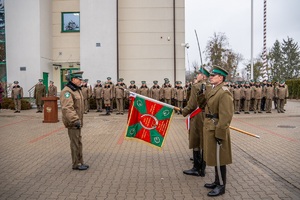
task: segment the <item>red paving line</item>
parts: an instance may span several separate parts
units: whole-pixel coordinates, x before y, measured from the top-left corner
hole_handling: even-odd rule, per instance
[[[30,143],[31,143],[31,144],[41,140],[57,132],[59,132],[59,131],[64,129],[66,127],[63,126],[61,127],[60,128],[50,132],[46,134],[34,139],[28,142]]]
[[[125,132],[127,127],[126,127],[120,136],[118,140],[117,144],[121,145],[123,143],[125,136]]]
[[[20,123],[22,122],[31,120],[33,118],[30,118],[16,122],[8,124],[1,126],[0,127],[1,128],[8,126],[9,126]]]
[[[278,137],[280,137],[289,141],[295,142],[299,142],[297,141],[299,140],[295,139],[281,135],[270,130],[263,128],[259,126],[256,126],[256,125],[245,122],[240,119],[234,118],[234,120],[238,121],[252,127],[255,127],[256,128],[267,132]]]

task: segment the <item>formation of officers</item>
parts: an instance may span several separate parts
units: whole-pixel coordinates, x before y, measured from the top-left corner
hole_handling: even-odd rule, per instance
[[[145,81],[141,81],[141,86],[139,87],[136,85],[134,80],[130,80],[130,85],[128,86],[124,83],[124,79],[120,78],[115,85],[112,81],[111,77],[107,77],[107,80],[103,83],[99,80],[97,80],[95,86],[93,87],[88,83],[88,79],[83,79],[81,89],[83,94],[85,107],[84,112],[86,115],[89,110],[89,103],[91,98],[94,98],[96,102],[96,112],[103,112],[103,108],[105,109],[106,115],[110,115],[111,112],[113,112],[114,106],[113,102],[115,101],[116,105],[116,114],[124,115],[124,106],[126,101],[129,101],[129,94],[126,90],[140,94],[154,99],[160,101],[182,108],[183,108],[183,103],[186,102],[191,86],[188,82],[184,87],[181,81],[176,81],[175,87],[172,86],[168,78],[164,78],[164,84],[160,86],[157,81],[153,81],[153,84],[150,88]]]
[[[284,108],[285,103],[286,105],[286,100],[288,96],[288,86],[286,85],[284,80],[277,82],[272,83],[272,80],[265,80],[261,82],[257,81],[250,80],[245,82],[225,82],[225,86],[227,86],[232,94],[234,99],[234,104],[235,114],[240,114],[242,111],[246,114],[250,114],[249,110],[254,112],[254,114],[261,113],[266,110],[266,113],[271,113],[272,105],[273,100],[274,102],[274,106],[278,113],[284,113],[285,109]]]

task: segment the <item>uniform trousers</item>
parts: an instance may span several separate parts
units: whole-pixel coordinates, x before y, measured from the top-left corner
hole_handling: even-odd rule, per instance
[[[266,103],[265,108],[266,106],[266,112],[271,112],[272,106],[272,99],[266,99]]]
[[[87,112],[88,110],[88,99],[84,99],[84,112]]]
[[[280,112],[284,112],[284,103],[285,99],[278,99],[277,102],[277,111]]]
[[[254,104],[254,112],[258,112],[256,111],[261,112],[261,99],[255,99]]]
[[[97,97],[96,102],[97,110],[102,110],[102,99],[100,98],[98,99]]]
[[[239,112],[240,108],[240,100],[234,100],[234,104],[235,112]]]
[[[119,113],[123,113],[124,111],[123,106],[124,108],[124,103],[123,98],[116,98],[117,112]]]
[[[22,110],[21,109],[21,99],[14,99],[15,110],[18,111]]]
[[[171,105],[171,99],[165,99],[165,103],[166,103]]]
[[[70,140],[71,155],[72,159],[72,167],[75,168],[80,164],[83,164],[83,157],[82,148],[83,150],[82,144],[81,129],[73,128],[68,128],[68,133]]]
[[[250,106],[250,100],[245,100],[244,103],[244,112],[249,112]]]

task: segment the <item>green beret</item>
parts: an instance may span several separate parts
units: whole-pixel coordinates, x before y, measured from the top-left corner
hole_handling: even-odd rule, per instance
[[[111,77],[107,77],[107,80],[111,80]]]
[[[119,79],[121,82],[124,81],[124,78],[119,78]]]
[[[20,83],[17,81],[12,82],[15,84],[16,84]]]
[[[199,73],[201,73],[208,77],[210,76],[209,72],[204,68],[202,66],[199,70]]]
[[[42,82],[43,82],[43,79],[40,79],[37,81]]]
[[[141,81],[142,84],[146,84],[146,81]]]
[[[100,83],[101,83],[101,80],[98,80],[95,82]]]
[[[218,66],[214,67],[211,73],[211,75],[220,75],[226,77],[228,74],[228,72],[224,69],[221,67]]]
[[[129,82],[132,84],[135,84],[135,81],[133,80]]]
[[[156,80],[152,82],[155,84],[157,84],[159,82]]]

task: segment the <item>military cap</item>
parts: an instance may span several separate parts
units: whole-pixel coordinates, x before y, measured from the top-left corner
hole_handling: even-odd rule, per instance
[[[73,78],[77,78],[81,80],[82,80],[82,77],[83,71],[74,71],[70,73],[70,78],[72,79]]]
[[[118,79],[118,82],[122,82],[122,80],[120,79]]]
[[[203,74],[208,77],[211,75],[209,73],[205,68],[201,67],[200,66],[199,73]]]
[[[268,78],[267,83],[271,83],[272,81],[273,80],[269,79]]]
[[[124,80],[124,78],[119,78],[119,79],[122,83]]]
[[[210,74],[211,75],[220,75],[225,77],[229,74],[228,73],[225,69],[221,68],[223,67],[215,66]]]
[[[54,83],[54,82],[50,80],[50,83]]]
[[[101,80],[98,80],[95,82],[100,83],[101,83]]]
[[[252,79],[249,81],[252,83],[256,82]]]
[[[170,80],[168,78],[164,78],[165,81]]]
[[[141,81],[142,84],[146,84],[146,81]]]
[[[246,81],[245,84],[249,84],[249,81]]]
[[[107,80],[111,80],[111,77],[107,77]]]
[[[89,79],[84,79],[84,82],[88,82]]]
[[[43,79],[40,79],[37,81],[42,82],[43,82]]]
[[[280,84],[284,84],[285,82],[284,78],[283,80],[280,81]]]
[[[177,84],[182,84],[182,82],[181,81],[177,81]]]
[[[12,82],[15,84],[16,84],[20,83],[17,81]]]
[[[129,82],[132,84],[135,84],[135,81],[133,80]]]
[[[156,80],[152,82],[155,84],[157,84],[159,82]]]

